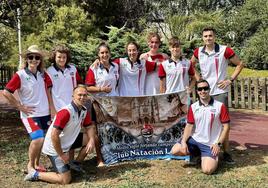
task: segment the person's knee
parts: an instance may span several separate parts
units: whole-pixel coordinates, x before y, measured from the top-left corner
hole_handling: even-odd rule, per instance
[[[207,168],[202,168],[202,172],[207,175],[210,175],[214,173],[216,169],[212,168],[205,167]]]
[[[60,184],[65,185],[66,184],[70,184],[71,180],[72,180],[70,171],[66,173],[59,175],[61,176],[60,180]]]

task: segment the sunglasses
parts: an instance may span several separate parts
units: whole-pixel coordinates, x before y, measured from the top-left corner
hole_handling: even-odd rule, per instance
[[[208,91],[210,88],[208,86],[204,86],[206,87],[199,87],[198,86],[197,91],[203,91],[201,90]]]
[[[42,58],[40,56],[30,55],[26,57],[30,60],[36,59],[34,60],[40,60]]]

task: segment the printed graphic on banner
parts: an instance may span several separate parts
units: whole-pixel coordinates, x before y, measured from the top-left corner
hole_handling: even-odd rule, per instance
[[[139,159],[184,158],[185,157],[177,157],[169,154],[172,147],[180,138],[186,123],[186,117],[187,106],[186,104],[187,98],[185,93],[175,93],[173,94],[169,94],[152,96],[136,97],[94,97],[94,102],[93,104],[96,112],[98,125],[98,132],[101,144],[101,151],[105,164],[111,164],[122,161],[128,160]]]

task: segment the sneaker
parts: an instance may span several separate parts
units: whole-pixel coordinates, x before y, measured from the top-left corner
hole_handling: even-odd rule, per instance
[[[71,169],[76,171],[79,172],[83,172],[84,173],[85,172],[81,166],[81,163],[77,161],[73,160],[69,162],[69,165]]]
[[[228,164],[235,164],[235,162],[232,158],[232,157],[229,153],[225,152],[223,154],[223,161]]]
[[[24,181],[37,181],[38,180],[39,172],[36,170],[32,169],[32,171],[31,169],[25,177],[24,176]]]
[[[200,155],[198,156],[194,156],[190,155],[189,161],[187,161],[187,164],[190,165],[197,165],[201,163],[201,156]]]

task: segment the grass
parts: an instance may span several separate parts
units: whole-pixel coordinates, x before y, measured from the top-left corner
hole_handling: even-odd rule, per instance
[[[256,70],[245,68],[243,68],[243,69],[239,75],[239,78],[243,78],[241,77],[245,78],[250,77],[254,78],[259,77],[268,77],[268,70]],[[233,73],[235,68],[234,67],[230,67],[229,65],[228,70],[228,74],[229,76]]]
[[[268,187],[268,151],[256,150],[238,150],[234,149],[232,153],[234,158],[238,163],[232,167],[225,164],[221,163],[218,171],[214,175],[208,176],[200,172],[200,167],[185,167],[183,161],[173,160],[157,160],[149,161],[143,160],[126,162],[107,167],[97,168],[95,155],[90,155],[84,163],[83,166],[87,173],[83,174],[73,173],[73,183],[65,187],[97,187],[108,188],[112,187],[127,188],[131,187],[135,188],[158,187],[207,187],[205,188],[216,187]],[[27,151],[29,140],[26,136],[18,139],[10,141],[0,141],[0,183],[1,187],[58,187],[58,185],[53,185],[42,182],[23,182],[23,174],[27,161]],[[44,155],[41,160],[47,167],[50,163]]]

